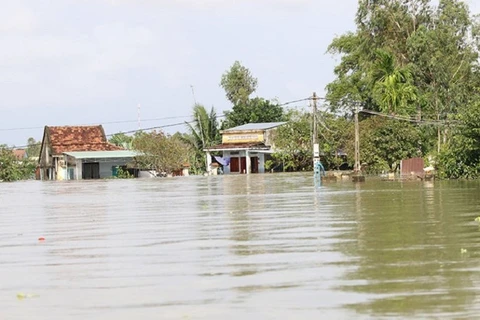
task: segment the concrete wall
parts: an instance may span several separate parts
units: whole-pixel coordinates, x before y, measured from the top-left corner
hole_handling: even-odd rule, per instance
[[[249,155],[251,157],[258,157],[259,161],[258,168],[258,173],[265,173],[265,155],[264,153],[250,152]],[[223,157],[231,157],[229,158],[235,157],[239,158],[247,156],[245,151],[239,151],[238,154],[234,154],[232,155],[230,151],[224,151],[223,153]],[[230,166],[224,166],[223,169],[224,174],[229,174],[231,173],[230,168]]]
[[[108,178],[112,177],[112,166],[121,166],[126,165],[126,161],[119,161],[111,160],[113,161],[99,162],[99,173],[101,179]],[[82,175],[83,163],[81,159],[75,161],[75,166],[69,166],[68,168],[69,170],[73,169],[73,175],[70,174],[68,177],[70,179],[75,179],[82,180]],[[60,166],[57,172],[57,180],[64,180],[67,176],[67,171],[66,173],[67,168],[61,168]]]
[[[75,172],[75,177],[71,177],[74,179],[76,179],[81,180],[82,178],[83,169],[82,164],[82,160],[76,160],[75,163],[76,163]]]
[[[256,155],[259,159],[258,173],[265,173],[265,154],[261,153],[260,153]]]
[[[127,164],[125,162],[113,161],[109,161],[107,162],[100,162],[100,178],[108,178],[112,177],[112,166],[122,166]]]

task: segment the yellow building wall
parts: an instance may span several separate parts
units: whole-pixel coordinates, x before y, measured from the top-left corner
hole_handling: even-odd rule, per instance
[[[225,132],[222,136],[222,143],[242,143],[259,142],[263,142],[264,140],[264,136],[263,132],[259,133],[255,133],[225,134]]]

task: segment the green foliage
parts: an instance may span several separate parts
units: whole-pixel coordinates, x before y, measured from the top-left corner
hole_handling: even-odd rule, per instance
[[[143,168],[153,169],[159,172],[171,173],[182,168],[183,164],[188,160],[191,151],[187,145],[177,137],[168,135],[160,131],[155,131],[148,133],[141,133],[136,136],[133,142],[133,149],[140,151],[142,155],[136,157],[138,167]]]
[[[422,145],[420,131],[418,128],[406,122],[378,117],[370,117],[360,123],[361,130],[360,133],[360,156],[362,164],[367,172],[379,172],[385,170],[393,171],[397,170],[400,164],[401,160],[413,157],[421,157],[425,154]],[[353,154],[353,145],[348,147],[348,154]]]
[[[193,108],[193,123],[187,123],[188,133],[179,137],[179,139],[189,146],[193,152],[191,152],[189,161],[192,173],[196,174],[200,174],[206,171],[206,154],[203,150],[207,148],[220,143],[221,139],[217,117],[215,109],[212,107],[209,114],[204,106],[200,104],[196,104]]]
[[[4,146],[0,146],[0,181],[8,182],[27,179],[32,178],[35,170],[35,163],[27,159],[20,161],[16,158],[12,150]]]
[[[420,138],[415,146],[419,154],[432,154],[440,152],[438,162],[442,167],[441,174],[445,177],[477,177],[479,171],[476,141],[465,122],[471,112],[467,108],[480,99],[480,78],[478,56],[480,45],[480,23],[470,15],[467,3],[459,0],[441,0],[437,2],[428,0],[360,0],[355,21],[356,30],[334,38],[327,51],[340,56],[342,61],[334,68],[335,80],[327,85],[327,98],[333,110],[350,114],[355,103],[360,103],[363,108],[391,114],[415,116],[416,120],[439,121],[450,121],[453,115],[464,117],[461,131],[446,125],[434,127],[423,127],[413,133]],[[405,141],[392,137],[390,152],[374,151],[372,136],[362,134],[361,143],[362,162],[367,161],[371,166],[395,168],[399,157],[415,153],[410,141],[418,138],[412,136]],[[407,135],[412,127],[407,121],[389,130],[382,129],[386,137],[404,127]],[[372,128],[364,128],[367,123],[361,122],[361,131],[368,132]],[[376,137],[382,144],[386,143],[381,137]],[[372,149],[368,150],[370,142]]]
[[[222,128],[229,128],[249,123],[254,123],[284,121],[284,109],[276,103],[259,97],[250,98],[251,94],[256,91],[257,85],[257,79],[253,77],[248,69],[236,61],[227,72],[222,75],[220,86],[225,90],[227,98],[233,105],[232,111],[225,111],[226,120],[222,124]]]
[[[347,149],[348,151],[350,145],[353,145],[354,137],[354,124],[351,118],[341,117],[324,112],[320,112],[317,117],[318,121],[318,131],[319,135],[318,139],[320,148],[322,155],[321,160],[324,166],[328,170],[334,169],[338,170],[346,162],[346,158],[343,154]],[[352,158],[353,153],[350,153],[350,157]]]
[[[117,167],[117,178],[122,179],[130,179],[134,178],[134,175],[130,174],[131,173],[127,170],[124,170],[121,166]]]
[[[31,158],[37,158],[40,156],[41,142],[37,142],[33,137],[29,137],[27,141],[27,145],[26,152],[28,157]]]
[[[234,105],[241,104],[245,104],[248,100],[251,94],[256,91],[257,85],[257,79],[252,76],[249,69],[241,65],[240,61],[235,61],[231,68],[222,75],[220,85],[225,91],[227,99]]]
[[[439,155],[438,164],[438,169],[441,177],[446,178],[466,178],[468,179],[480,177],[480,102],[475,102],[470,105],[460,114],[456,117],[459,122],[457,126],[450,129],[455,132],[443,147]]]
[[[226,111],[225,113],[226,119],[224,125],[225,128],[229,128],[242,125],[248,123],[278,122],[285,120],[283,108],[276,103],[262,98],[256,97],[245,102],[234,105],[231,111]]]
[[[132,144],[134,137],[126,135],[125,133],[117,133],[113,135],[110,137],[109,142],[117,146],[118,146],[122,147],[126,149],[130,149],[132,148]]]
[[[394,57],[391,53],[379,49],[377,52],[377,59],[374,63],[372,73],[373,89],[373,93],[372,97],[379,106],[381,111],[387,113],[408,114],[416,110],[412,104],[416,99],[416,89],[412,84],[412,74],[409,68],[398,66]]]
[[[284,125],[277,128],[274,137],[274,144],[276,151],[272,156],[272,160],[268,163],[267,170],[279,167],[283,167],[284,171],[312,170],[313,163],[312,160],[312,149],[311,128],[312,118],[310,113],[304,111],[290,110],[287,115],[289,121]]]
[[[288,120],[287,124],[277,128],[274,138],[274,144],[277,151],[272,155],[272,159],[266,163],[266,170],[283,167],[285,171],[313,170],[313,164],[312,119],[312,114],[305,110],[289,110],[286,116]],[[348,144],[352,144],[353,125],[352,121],[343,117],[339,117],[325,112],[319,112],[317,116],[318,126],[318,138],[323,164],[328,169],[337,169],[345,162],[345,158],[338,154],[346,149]]]

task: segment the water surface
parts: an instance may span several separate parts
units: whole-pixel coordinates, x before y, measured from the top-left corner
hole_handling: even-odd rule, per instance
[[[246,176],[186,177],[152,179],[55,182],[0,183],[0,319],[278,319],[464,318],[476,318],[479,312],[480,266],[480,230],[475,218],[480,215],[480,182],[434,181],[389,182],[371,178],[361,184],[341,181],[314,188],[312,174],[266,174]],[[39,297],[17,300],[17,293],[33,293]]]

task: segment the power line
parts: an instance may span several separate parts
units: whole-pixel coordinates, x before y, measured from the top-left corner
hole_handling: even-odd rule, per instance
[[[140,128],[135,130],[123,131],[111,134],[105,136],[110,137],[118,133],[122,133],[126,134],[131,133],[135,133],[141,131],[146,131],[165,128],[173,127],[181,125],[190,124],[194,123],[198,120],[195,120],[187,122],[186,121],[182,122],[164,125],[145,128]],[[38,129],[42,129],[46,126],[39,126],[35,127],[30,127],[4,128],[0,128],[0,132],[13,131],[31,130]],[[188,118],[192,117],[191,116],[176,116],[168,117],[154,118],[142,119],[143,122],[155,121],[175,119]],[[295,103],[312,100],[313,98],[311,97],[293,100],[278,104],[278,106],[284,106]],[[103,125],[108,124],[112,124],[133,123],[138,122],[138,118],[137,120],[123,120],[103,122],[101,124]],[[13,146],[16,148],[25,148],[30,145],[23,145],[21,146]],[[81,124],[84,125],[98,125],[98,121],[97,123]],[[221,118],[226,116],[223,114],[216,117],[217,118]],[[323,97],[317,97],[317,99],[326,99]],[[41,144],[41,142],[36,143],[31,145]],[[77,126],[75,125],[69,125],[72,126]]]
[[[146,122],[166,120],[186,118],[190,118],[192,116],[190,115],[186,116],[174,116],[170,117],[152,118],[142,119],[142,122]],[[0,132],[3,131],[19,131],[26,130],[43,129],[45,126],[38,126],[34,127],[22,127],[4,128],[0,128]],[[109,124],[135,123],[138,122],[138,119],[134,120],[122,120],[102,122],[100,123],[104,125]],[[310,100],[310,96],[309,98],[305,98],[296,100],[294,100],[279,104],[279,106],[282,106],[294,103]],[[98,123],[87,123],[81,125],[97,125]],[[320,97],[317,99],[325,99]],[[74,126],[76,125],[71,125]]]
[[[119,133],[123,133],[126,134],[131,133],[135,133],[141,131],[148,131],[152,130],[165,128],[178,126],[180,125],[191,124],[197,122],[197,120],[193,120],[188,122],[187,121],[176,123],[158,126],[151,127],[134,130],[118,132]],[[223,114],[215,117],[218,118],[216,119],[221,118],[226,116]],[[109,134],[105,136],[112,136],[118,133],[114,133],[115,134]]]
[[[406,121],[414,123],[423,124],[437,125],[454,124],[456,123],[456,121],[452,121],[434,120],[418,120],[410,117],[395,115],[390,115],[375,111],[366,109],[363,109],[359,111],[361,112],[379,116],[398,120]]]
[[[283,106],[295,103],[306,101],[312,100],[314,98],[312,97],[307,97],[309,98],[305,98],[296,100],[289,101],[281,104],[279,104],[279,106]],[[323,98],[317,97],[317,99],[321,99]]]
[[[188,118],[191,116],[175,116],[173,117],[152,118],[146,119],[142,119],[142,122],[146,122],[164,120],[177,119],[184,118]],[[0,129],[0,131],[14,131],[27,130],[38,129],[42,129],[45,127],[43,126],[39,127],[26,127],[12,128]],[[102,122],[102,124],[114,124],[129,123],[133,123],[138,122],[138,118],[137,120],[122,120],[116,121]],[[88,123],[86,124],[81,124],[84,125],[96,125],[99,123]],[[76,125],[71,125],[74,126]]]

